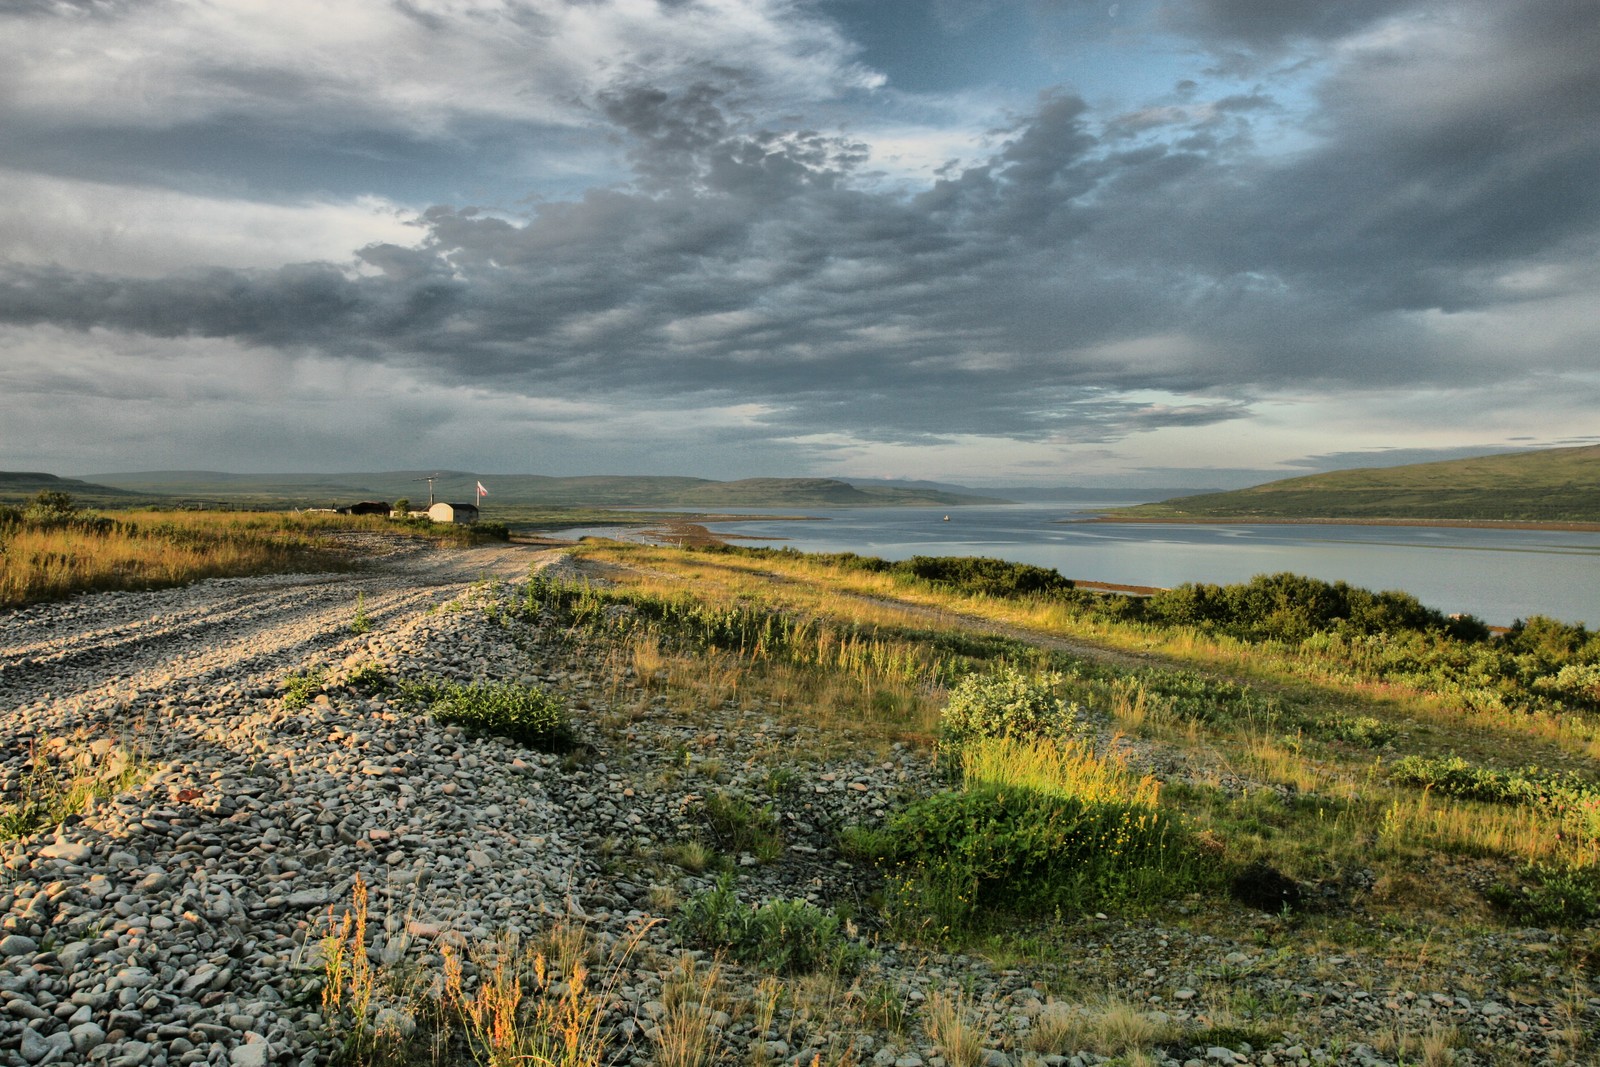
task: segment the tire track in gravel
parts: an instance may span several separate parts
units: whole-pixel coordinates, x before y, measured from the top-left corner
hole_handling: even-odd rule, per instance
[[[346,653],[366,644],[367,636],[353,632],[358,603],[373,630],[384,630],[449,600],[484,578],[521,578],[546,553],[523,545],[458,549],[413,549],[378,558],[363,571],[207,580],[182,588],[148,592],[94,594],[59,603],[37,605],[0,617],[0,713],[43,699],[86,707],[125,705],[148,694],[189,689],[221,674],[250,673],[255,685],[271,684],[314,657]],[[385,544],[376,538],[367,546],[380,552]]]

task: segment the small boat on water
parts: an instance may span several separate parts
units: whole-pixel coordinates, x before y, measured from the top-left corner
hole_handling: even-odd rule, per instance
[[[943,521],[947,522],[950,521],[950,516],[947,514],[943,516]]]

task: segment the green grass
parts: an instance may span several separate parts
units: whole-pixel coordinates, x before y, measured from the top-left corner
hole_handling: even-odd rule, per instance
[[[784,844],[776,816],[770,806],[756,806],[741,796],[713,789],[704,799],[702,809],[712,841],[719,849],[736,854],[748,853],[761,863],[772,863],[782,855]]]
[[[110,798],[133,787],[149,776],[151,770],[145,763],[119,748],[113,748],[92,763],[69,764],[54,755],[48,739],[40,738],[32,742],[28,764],[22,774],[6,790],[8,797],[0,806],[0,842],[11,841],[55,826],[71,816],[81,814],[93,800]]]

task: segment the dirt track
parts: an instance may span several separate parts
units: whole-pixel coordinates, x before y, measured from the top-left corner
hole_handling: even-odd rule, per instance
[[[50,696],[57,702],[91,706],[105,700],[122,703],[145,693],[183,688],[224,673],[276,678],[320,654],[323,658],[366,643],[352,628],[359,607],[375,629],[393,629],[399,621],[453,598],[477,580],[525,578],[534,562],[552,559],[551,551],[520,545],[433,549],[403,540],[363,539],[358,547],[371,562],[354,572],[282,575],[209,581],[164,591],[96,594],[0,614],[0,711]]]

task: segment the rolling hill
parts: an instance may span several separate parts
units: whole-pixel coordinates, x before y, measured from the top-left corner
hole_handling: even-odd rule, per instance
[[[1600,523],[1600,445],[1512,453],[1394,467],[1353,469],[1280,480],[1237,491],[1190,496],[1118,511],[1117,518],[1166,519],[1305,521],[1316,519],[1550,522]]]
[[[78,479],[65,478],[47,473],[0,471],[0,503],[13,504],[25,503],[33,499],[42,491],[66,492],[79,504],[95,507],[125,507],[158,499],[159,494],[122,489]]]
[[[404,496],[415,503],[427,502],[432,474],[434,499],[472,502],[479,480],[489,489],[488,505],[535,506],[708,508],[753,507],[953,506],[1004,502],[991,498],[932,489],[879,486],[857,487],[841,480],[818,478],[765,478],[725,481],[685,477],[614,476],[567,477],[416,471],[332,474],[234,474],[204,471],[163,471],[90,475],[93,480],[126,492],[238,504],[328,506],[367,499],[393,501]]]

